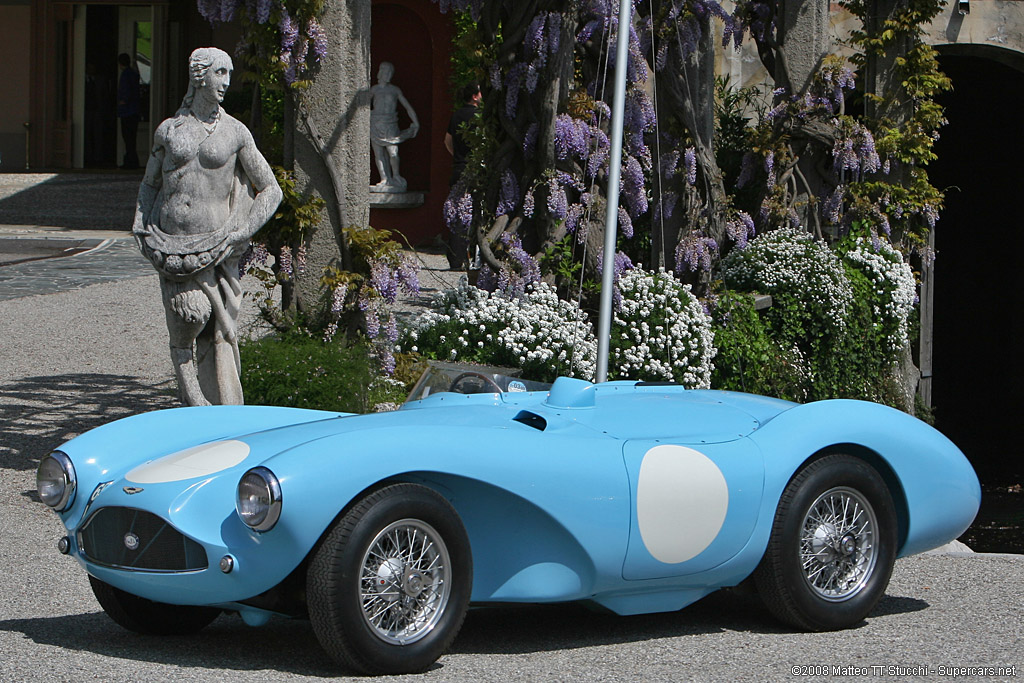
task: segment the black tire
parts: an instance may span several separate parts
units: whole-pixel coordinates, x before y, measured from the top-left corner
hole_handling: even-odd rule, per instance
[[[103,609],[114,622],[131,631],[147,635],[187,635],[195,633],[207,626],[221,613],[220,609],[207,607],[174,605],[152,601],[123,591],[93,577],[89,576],[90,583],[94,594]]]
[[[425,486],[398,483],[373,492],[353,505],[333,526],[312,557],[307,574],[307,602],[314,631],[324,650],[340,663],[366,674],[395,674],[421,672],[431,666],[449,647],[461,627],[467,609],[472,585],[472,560],[468,536],[455,510],[445,498]],[[410,550],[416,545],[415,558]]]
[[[808,631],[838,630],[858,624],[870,613],[888,585],[896,555],[898,534],[895,508],[887,487],[875,469],[861,459],[841,454],[832,454],[810,463],[791,480],[784,491],[776,511],[770,540],[764,556],[753,576],[762,600],[777,619]]]

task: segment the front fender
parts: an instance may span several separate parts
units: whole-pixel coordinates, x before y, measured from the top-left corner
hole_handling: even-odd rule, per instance
[[[131,468],[172,453],[215,440],[234,438],[291,425],[331,419],[344,414],[312,410],[262,406],[208,406],[159,410],[128,417],[103,425],[78,436],[57,448],[72,458],[78,482],[76,496],[72,507],[59,515],[69,528],[75,526],[86,508],[90,495],[100,483],[119,479]]]

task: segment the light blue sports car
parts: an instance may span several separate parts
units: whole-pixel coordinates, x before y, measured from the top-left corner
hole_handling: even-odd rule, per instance
[[[38,495],[59,514],[69,532],[57,545],[84,565],[99,603],[118,624],[138,632],[164,634],[198,631],[225,610],[255,626],[276,614],[309,618],[322,647],[343,664],[366,673],[415,672],[428,667],[452,644],[470,604],[579,601],[623,615],[678,610],[718,589],[751,579],[771,611],[788,624],[811,630],[840,629],[863,621],[885,590],[896,558],[927,550],[957,538],[972,522],[980,503],[980,484],[964,455],[940,433],[904,413],[872,403],[838,400],[799,405],[759,396],[622,380],[598,384],[561,377],[549,389],[483,369],[434,366],[399,411],[363,416],[257,406],[171,409],[133,416],[80,435],[43,459],[38,470]]]

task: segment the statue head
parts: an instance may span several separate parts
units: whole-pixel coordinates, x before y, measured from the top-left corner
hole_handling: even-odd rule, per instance
[[[394,67],[392,63],[384,61],[380,64],[378,72],[378,82],[382,84],[389,83],[394,74]]]
[[[188,89],[182,103],[183,108],[190,107],[197,92],[204,89],[218,102],[222,101],[230,81],[233,65],[230,55],[221,49],[213,47],[198,48],[191,53],[189,60],[189,72],[190,80]]]

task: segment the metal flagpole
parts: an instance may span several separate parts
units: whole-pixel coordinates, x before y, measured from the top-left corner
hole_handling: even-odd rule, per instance
[[[614,274],[614,263],[616,248],[623,136],[624,102],[625,98],[629,34],[631,19],[631,0],[620,0],[614,90],[611,125],[611,144],[608,180],[602,279],[598,332],[598,354],[595,382],[605,382],[607,378],[612,310]]]

